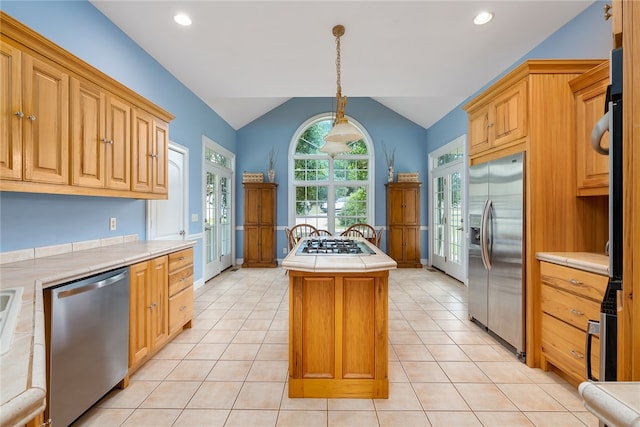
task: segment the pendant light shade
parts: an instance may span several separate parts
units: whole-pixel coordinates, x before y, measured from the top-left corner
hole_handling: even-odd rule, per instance
[[[333,157],[337,154],[352,151],[346,143],[357,141],[364,138],[362,133],[344,117],[344,111],[348,97],[341,95],[341,78],[340,63],[341,59],[340,42],[340,38],[345,32],[344,26],[340,25],[333,26],[332,34],[336,37],[337,55],[336,63],[337,73],[336,113],[334,125],[330,132],[325,137],[325,143],[319,150],[326,153]]]

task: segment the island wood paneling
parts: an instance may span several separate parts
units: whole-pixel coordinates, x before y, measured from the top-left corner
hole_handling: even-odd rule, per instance
[[[315,273],[289,270],[290,279],[289,374],[289,397],[337,398],[341,397],[388,398],[388,271],[361,273]]]

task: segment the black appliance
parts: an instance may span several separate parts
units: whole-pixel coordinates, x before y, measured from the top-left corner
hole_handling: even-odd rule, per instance
[[[623,99],[622,75],[623,53],[622,48],[612,50],[610,64],[611,70],[610,77],[611,83],[607,91],[607,99],[605,105],[605,117],[609,123],[604,130],[609,129],[609,147],[608,151],[610,168],[609,195],[609,279],[605,295],[601,304],[600,321],[590,320],[588,325],[586,350],[587,356],[587,379],[597,381],[617,381],[617,297],[623,286],[622,264],[623,252],[623,146],[622,123]],[[599,335],[600,341],[600,353],[599,378],[594,378],[592,374],[591,359],[591,344],[593,335]],[[597,125],[591,138],[597,151],[601,152],[606,150],[599,149],[599,139],[595,141],[600,130]]]

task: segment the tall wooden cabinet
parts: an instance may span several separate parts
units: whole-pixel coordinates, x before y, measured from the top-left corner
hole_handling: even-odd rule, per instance
[[[420,237],[420,194],[421,182],[394,182],[385,184],[387,191],[387,254],[397,262],[399,267],[422,268],[420,257],[421,252]]]
[[[244,183],[244,258],[242,267],[277,267],[276,254],[276,197],[277,183]]]
[[[576,124],[574,95],[569,82],[602,63],[604,60],[527,60],[463,107],[469,114],[469,143],[478,139],[473,133],[484,130],[471,124],[477,114],[505,98],[512,99],[514,91],[521,97],[511,108],[503,108],[511,121],[517,105],[517,120],[512,122],[525,127],[512,131],[517,137],[502,144],[485,145],[485,149],[480,150],[476,147],[469,147],[471,166],[518,152],[525,152],[525,173],[523,273],[525,290],[526,358],[528,366],[540,367],[542,362],[542,340],[544,324],[542,320],[540,266],[536,252],[572,251],[603,252],[608,226],[606,204],[597,198],[578,198],[576,178]]]

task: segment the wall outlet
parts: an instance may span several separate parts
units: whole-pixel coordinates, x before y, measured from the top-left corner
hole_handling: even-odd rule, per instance
[[[282,253],[286,255],[288,253],[288,249],[287,247],[283,247],[282,249]]]
[[[111,217],[109,223],[109,227],[111,231],[115,231],[116,229],[117,222],[115,217]]]

